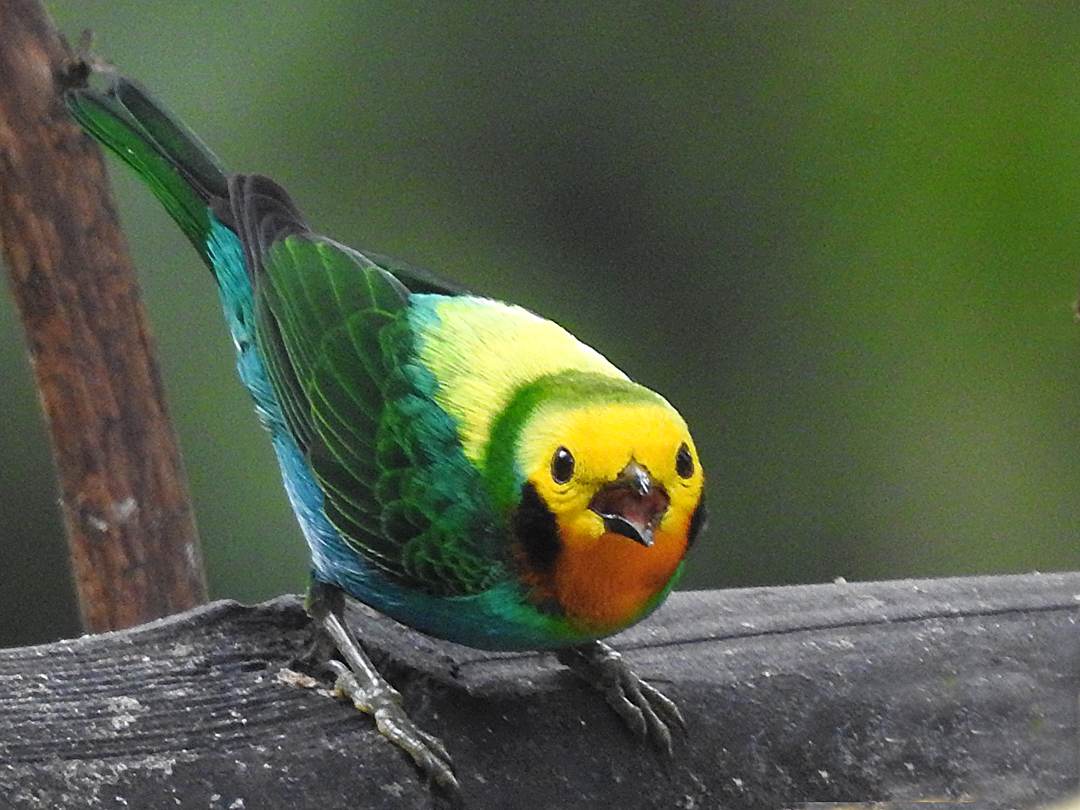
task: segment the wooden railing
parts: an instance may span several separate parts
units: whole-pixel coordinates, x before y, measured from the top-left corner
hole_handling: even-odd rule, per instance
[[[975,801],[994,808],[1031,807],[1076,791],[1078,781],[1078,696],[1080,689],[1079,573],[679,592],[653,618],[612,640],[637,670],[678,701],[689,723],[670,765],[632,739],[602,700],[546,655],[495,655],[434,641],[364,609],[350,616],[382,669],[399,686],[416,721],[446,741],[469,808],[783,808],[807,802],[934,799]],[[140,627],[46,645],[0,651],[0,806],[18,808],[135,807],[142,808],[398,808],[442,805],[402,753],[382,738],[367,718],[294,668],[309,633],[299,598],[284,597],[255,607],[222,601]]]

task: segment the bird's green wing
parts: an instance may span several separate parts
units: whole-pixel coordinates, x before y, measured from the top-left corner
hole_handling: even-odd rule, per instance
[[[453,296],[467,294],[469,290],[455,282],[443,278],[434,272],[424,267],[380,254],[371,252],[365,249],[362,254],[378,266],[390,272],[406,286],[410,292],[439,294]]]
[[[397,583],[440,595],[464,595],[486,590],[504,574],[496,524],[478,472],[464,456],[455,423],[433,400],[435,379],[416,359],[407,315],[409,291],[391,274],[357,252],[290,224],[287,211],[268,218],[262,210],[245,242],[255,239],[249,258],[255,277],[258,345],[287,424],[322,488],[324,511],[346,544]],[[234,210],[244,214],[244,203],[234,200]],[[268,207],[253,198],[252,208]]]

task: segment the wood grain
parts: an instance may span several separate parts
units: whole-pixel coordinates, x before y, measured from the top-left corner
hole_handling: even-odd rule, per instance
[[[677,593],[654,618],[612,640],[637,669],[679,702],[690,725],[670,767],[634,741],[602,702],[548,656],[491,654],[429,640],[363,608],[351,616],[381,668],[403,692],[412,716],[449,745],[469,808],[781,808],[809,801],[951,799],[983,800],[988,807],[1025,807],[1075,791],[1078,780],[1077,696],[1080,691],[1080,639],[1076,623],[1080,573]],[[257,808],[424,808],[441,806],[404,755],[383,740],[366,717],[289,673],[308,636],[300,600],[287,596],[255,607],[220,602],[136,629],[0,653],[0,794],[13,808],[126,807]]]

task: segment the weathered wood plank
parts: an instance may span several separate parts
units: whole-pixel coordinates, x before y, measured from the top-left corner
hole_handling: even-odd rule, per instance
[[[602,702],[546,656],[489,654],[427,639],[363,609],[354,615],[370,648],[423,726],[442,736],[454,757],[469,807],[562,808],[782,807],[805,801],[966,797],[1008,808],[1057,797],[1077,789],[1080,638],[1076,624],[1080,573],[827,585],[676,594],[654,619],[614,639],[636,667],[681,703],[690,727],[670,768],[634,742]],[[223,601],[141,627],[48,645],[0,651],[0,798],[13,808],[130,807],[268,808],[431,807],[441,804],[418,779],[407,758],[380,738],[366,718],[314,689],[291,684],[287,669],[306,644],[306,622],[298,598],[284,597],[252,608]]]

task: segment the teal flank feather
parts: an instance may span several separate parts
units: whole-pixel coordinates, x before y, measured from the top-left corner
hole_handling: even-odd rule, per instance
[[[496,513],[478,469],[465,457],[454,420],[435,403],[436,378],[417,358],[415,324],[435,321],[438,302],[463,290],[427,272],[377,254],[361,253],[312,233],[285,191],[260,175],[229,175],[208,148],[139,84],[117,76],[107,91],[84,87],[66,92],[68,108],[87,131],[132,167],[158,197],[213,272],[237,352],[239,372],[273,441],[288,495],[310,548],[314,579],[335,586],[388,615],[435,636],[488,649],[555,649],[575,640],[559,617],[528,607],[505,541],[508,515]]]

